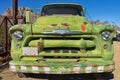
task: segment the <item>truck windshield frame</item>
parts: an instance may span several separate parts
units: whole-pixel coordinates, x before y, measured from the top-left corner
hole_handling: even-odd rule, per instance
[[[84,13],[82,7],[78,5],[67,5],[69,4],[65,5],[62,4],[58,5],[48,5],[44,6],[41,12],[41,16],[50,15],[75,15],[84,16]]]

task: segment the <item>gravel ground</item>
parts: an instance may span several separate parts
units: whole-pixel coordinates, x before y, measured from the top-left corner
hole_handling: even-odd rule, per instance
[[[36,77],[35,75],[33,79],[33,77],[31,78],[32,77],[24,78],[19,78],[17,74],[16,73],[12,73],[9,69],[9,68],[7,65],[5,68],[5,66],[1,68],[0,69],[0,80],[93,80],[95,79],[91,79],[91,75],[88,75],[81,79],[82,78],[78,75],[40,75]],[[120,69],[119,71],[120,65],[120,57],[119,59],[120,55],[120,42],[114,42],[114,49],[115,53],[114,58],[116,65],[115,63],[115,68],[116,68],[114,72],[112,73],[114,74],[106,74],[103,76],[101,77],[106,77],[106,79],[100,79],[103,80],[120,80]],[[88,77],[87,79],[85,78]]]

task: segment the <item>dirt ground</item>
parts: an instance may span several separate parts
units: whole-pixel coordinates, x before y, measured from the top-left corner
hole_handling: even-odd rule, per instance
[[[114,76],[114,79],[112,80],[120,80],[120,42],[114,42],[114,50],[115,56],[114,54],[115,67],[115,71],[113,72]]]
[[[16,73],[12,73],[9,69],[8,65],[7,67],[4,67],[0,68],[0,80],[85,80],[87,79],[85,78],[86,79],[81,79],[79,75],[66,75],[68,76],[64,75],[66,76],[61,75],[63,76],[57,75],[52,75],[54,76],[48,75],[43,75],[38,77],[40,78],[36,77],[38,78],[34,77],[35,78],[31,77],[33,78],[30,77],[26,78],[19,78],[17,74]],[[115,65],[116,63],[115,68],[116,68],[114,72],[112,73],[114,74],[107,74],[107,76],[105,76],[106,78],[105,80],[120,80],[120,57],[119,59],[120,55],[120,42],[114,42],[114,50],[115,56],[114,54]],[[109,76],[112,76],[112,78],[107,78]],[[90,78],[86,80],[88,80],[92,80]],[[90,77],[91,75],[87,76],[86,77]]]

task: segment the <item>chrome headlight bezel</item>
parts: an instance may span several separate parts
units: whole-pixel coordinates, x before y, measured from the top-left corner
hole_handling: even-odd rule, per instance
[[[109,40],[111,36],[111,32],[109,31],[102,31],[101,34],[102,39],[105,40]]]
[[[13,32],[13,37],[17,40],[21,40],[23,37],[23,32],[19,30]]]

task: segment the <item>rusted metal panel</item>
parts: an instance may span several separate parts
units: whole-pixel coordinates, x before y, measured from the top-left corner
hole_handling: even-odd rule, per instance
[[[3,16],[3,19],[1,23],[0,22],[0,27],[3,26],[3,28],[4,32],[3,30],[4,38],[3,47],[1,52],[0,53],[0,62],[3,62],[1,63],[9,61],[11,58],[9,54],[10,44],[10,40],[8,38],[8,24],[9,22],[11,26],[18,24],[18,19],[23,19],[22,23],[25,23],[25,17],[23,16],[18,15],[18,0],[12,0],[13,4],[12,6],[13,10],[12,16]],[[11,19],[12,19],[12,20],[11,21]]]
[[[17,15],[19,16],[16,16],[17,19],[23,19],[25,17],[21,16]],[[13,19],[13,16],[7,16],[8,19]]]
[[[8,31],[7,22],[7,18],[5,16],[4,21],[4,52],[7,52],[8,48],[7,50],[8,42],[7,43],[8,40],[8,36],[7,32],[8,34],[7,29]]]
[[[13,6],[12,4],[13,10],[13,23],[16,24],[18,23],[17,14],[18,16],[18,0],[12,0],[13,2]]]

